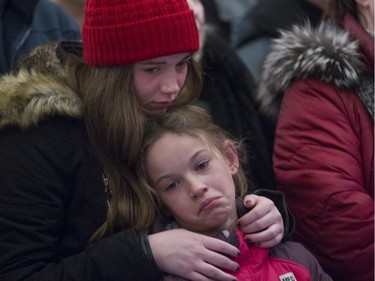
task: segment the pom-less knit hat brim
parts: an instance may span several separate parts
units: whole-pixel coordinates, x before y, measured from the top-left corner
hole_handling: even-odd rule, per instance
[[[186,52],[194,52],[198,50],[199,46],[199,40],[198,33],[193,13],[189,8],[185,0],[117,0],[87,0],[85,10],[85,19],[82,30],[84,50],[84,59],[87,64],[93,66],[106,66],[119,65],[137,62],[153,58],[174,54]],[[127,10],[123,8],[133,8],[137,5],[136,10],[143,9],[141,13],[133,15],[137,11]],[[113,9],[110,13],[110,18],[106,19],[108,15],[108,10],[105,14],[106,9]],[[161,2],[167,2],[166,7],[160,8]],[[108,2],[108,8],[104,5]],[[96,5],[95,2],[101,2]],[[154,2],[158,1],[158,5]],[[118,3],[116,7],[114,3]]]

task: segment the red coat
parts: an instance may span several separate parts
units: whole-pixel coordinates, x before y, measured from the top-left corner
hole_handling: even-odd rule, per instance
[[[303,40],[311,43],[308,51],[302,54],[301,45],[297,49],[301,54],[295,56],[294,65],[284,67],[282,73],[283,77],[276,77],[275,72],[268,69],[269,79],[281,80],[278,90],[284,93],[279,113],[275,140],[273,161],[278,188],[284,192],[289,206],[296,220],[296,238],[315,254],[325,270],[335,280],[374,281],[374,131],[373,110],[374,40],[350,17],[345,18],[345,28],[348,32],[332,27],[321,30],[317,33],[301,32],[306,36]],[[280,65],[283,61],[280,53],[272,58],[278,59]],[[282,46],[276,46],[293,52],[292,47]],[[267,85],[268,89],[278,88],[274,85]],[[298,43],[298,35],[291,45]],[[329,50],[327,42],[333,43]],[[353,38],[357,39],[360,43],[355,43]],[[295,72],[288,72],[291,68]]]

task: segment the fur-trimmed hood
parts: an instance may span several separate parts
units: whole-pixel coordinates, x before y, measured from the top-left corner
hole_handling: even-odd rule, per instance
[[[63,53],[61,44],[55,43],[50,43],[36,48],[27,56],[22,61],[18,69],[9,74],[4,75],[0,79],[0,129],[9,126],[16,126],[24,128],[35,125],[44,118],[55,115],[60,115],[78,118],[82,117],[82,102],[70,87],[66,83],[64,68],[65,59]],[[74,45],[79,46],[78,42]]]
[[[272,48],[264,63],[262,75],[257,93],[256,98],[260,106],[260,112],[273,120],[277,118],[284,91],[293,80],[301,78],[316,78],[328,83],[332,84],[339,88],[344,88],[355,89],[360,83],[361,77],[365,75],[366,67],[362,60],[362,55],[359,42],[353,39],[348,32],[330,22],[323,22],[316,29],[307,23],[305,26],[295,26],[288,30],[281,32],[281,36],[273,41]]]

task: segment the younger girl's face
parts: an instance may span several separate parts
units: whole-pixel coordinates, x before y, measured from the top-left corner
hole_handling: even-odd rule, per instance
[[[186,135],[181,135],[173,133],[166,133],[149,148],[146,155],[146,169],[152,181],[152,185],[155,189],[161,201],[181,227],[204,234],[213,234],[225,229],[231,229],[236,224],[237,216],[235,205],[235,188],[232,176],[237,172],[237,165],[233,165],[232,161],[222,157],[208,145],[203,140]]]
[[[181,53],[172,55],[155,58],[148,60],[135,63],[133,73],[135,94],[138,102],[142,107],[153,112],[165,112],[168,107],[170,107],[180,92],[186,80],[188,68],[188,64],[192,55],[191,53]]]

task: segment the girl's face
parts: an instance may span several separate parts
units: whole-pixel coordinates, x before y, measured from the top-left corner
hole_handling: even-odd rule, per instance
[[[181,135],[173,133],[166,133],[149,148],[146,155],[146,168],[155,189],[161,201],[181,227],[197,232],[211,235],[225,229],[232,229],[237,221],[237,216],[235,204],[235,188],[232,176],[237,172],[238,158],[232,143],[225,144],[229,155],[225,159],[211,149],[209,145],[203,140],[186,135]]]
[[[191,53],[178,53],[180,54],[169,55],[135,63],[133,73],[135,95],[140,106],[152,112],[165,112],[167,108],[171,106],[181,90],[187,77],[188,65],[192,55]]]

